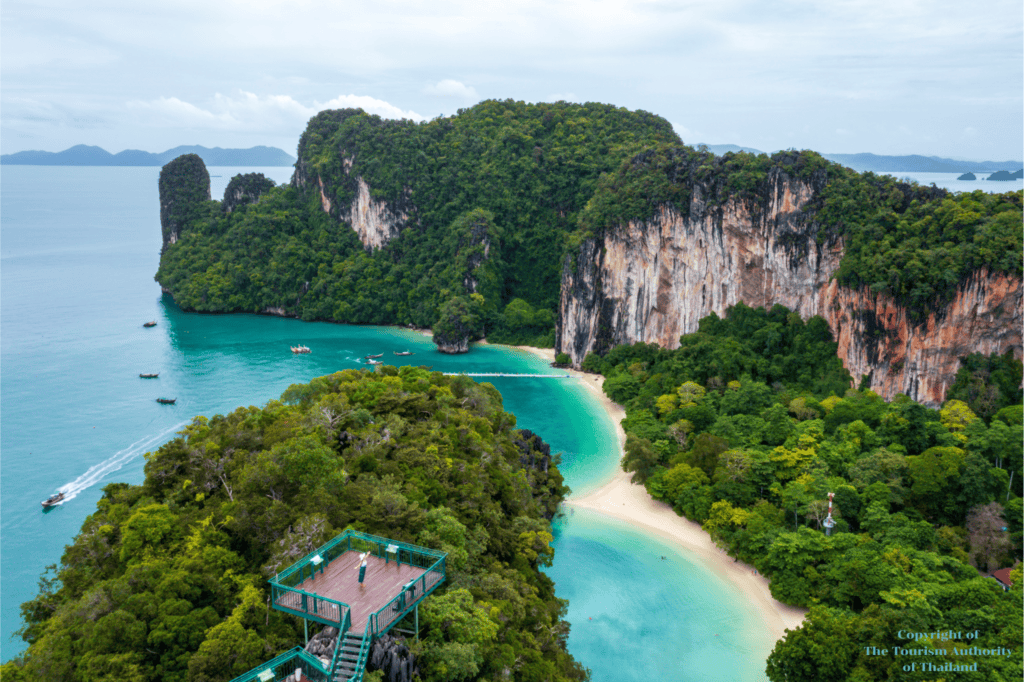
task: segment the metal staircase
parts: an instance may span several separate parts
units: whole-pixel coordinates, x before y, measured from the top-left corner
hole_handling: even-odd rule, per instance
[[[362,679],[362,674],[366,664],[366,653],[369,648],[369,630],[360,635],[348,630],[338,641],[338,650],[335,656],[335,663],[331,678],[333,682],[357,682]]]

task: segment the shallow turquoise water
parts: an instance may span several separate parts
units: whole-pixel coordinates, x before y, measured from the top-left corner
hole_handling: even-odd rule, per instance
[[[556,582],[558,596],[569,600],[568,621],[573,625],[567,645],[573,655],[591,669],[593,682],[674,680],[680,682],[709,680],[724,681],[764,680],[763,644],[758,641],[759,624],[756,615],[725,580],[704,569],[691,555],[683,554],[659,537],[644,533],[626,523],[587,509],[577,508],[555,525],[556,560],[545,572]]]
[[[46,565],[56,562],[100,497],[102,486],[115,481],[142,482],[144,453],[172,437],[195,414],[211,415],[275,399],[290,384],[361,364],[363,355],[384,352],[389,363],[427,365],[442,371],[552,373],[546,363],[529,353],[495,346],[475,346],[467,356],[439,355],[427,337],[408,329],[356,327],[252,315],[183,314],[153,283],[160,246],[156,168],[80,168],[4,166],[0,202],[0,476],[0,587],[3,595],[0,657],[7,661],[25,647],[13,634],[20,625],[18,605],[36,594],[36,581]],[[705,672],[719,679],[754,680],[762,677],[739,673],[743,650],[704,640],[708,627],[716,626],[737,643],[744,626],[742,605],[723,606],[729,593],[667,546],[655,552],[672,560],[652,563],[645,550],[660,543],[607,518],[576,513],[557,529],[555,563],[550,570],[560,597],[571,599],[569,649],[601,680],[699,679]],[[561,470],[576,494],[586,493],[613,474],[619,457],[613,423],[578,380],[492,378],[520,427],[536,431],[564,456]],[[38,502],[57,489],[68,492],[67,502],[44,514]],[[211,168],[215,198],[237,170]],[[295,357],[287,347],[302,342],[313,353]],[[274,180],[286,180],[290,169],[265,169]],[[156,397],[177,397],[175,406],[157,405]],[[161,372],[157,380],[140,380],[139,372]],[[712,594],[717,608],[689,608],[707,601]],[[417,353],[407,358],[391,355],[403,349]],[[142,322],[156,319],[159,326],[144,330]],[[615,627],[625,627],[625,635],[613,636]]]

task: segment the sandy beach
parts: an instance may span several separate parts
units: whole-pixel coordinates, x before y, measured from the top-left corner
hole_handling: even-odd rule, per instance
[[[783,637],[786,630],[798,627],[804,618],[806,610],[782,604],[771,596],[767,580],[762,576],[753,574],[753,567],[744,563],[735,561],[715,545],[708,533],[704,532],[698,524],[676,514],[669,505],[655,500],[648,494],[643,486],[631,483],[629,474],[619,469],[613,479],[598,489],[578,498],[569,498],[566,504],[603,513],[643,529],[671,542],[699,559],[710,571],[729,580],[758,611],[765,626],[766,657],[774,642]],[[604,377],[570,369],[561,370],[581,379],[582,383],[594,393],[616,426],[621,449],[625,442],[625,434],[620,423],[625,417],[624,408],[609,399],[602,390]],[[515,346],[520,350],[532,353],[550,362],[554,362],[554,350],[521,346]]]

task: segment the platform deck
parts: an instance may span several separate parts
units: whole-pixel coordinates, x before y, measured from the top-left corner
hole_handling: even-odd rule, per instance
[[[406,564],[399,565],[393,560],[387,563],[382,559],[371,555],[367,557],[367,572],[362,586],[358,583],[359,552],[352,550],[334,559],[322,572],[317,572],[314,578],[308,578],[296,588],[345,603],[351,607],[351,632],[356,633],[364,632],[368,615],[377,611],[386,605],[401,592],[404,585],[424,574],[426,570]]]

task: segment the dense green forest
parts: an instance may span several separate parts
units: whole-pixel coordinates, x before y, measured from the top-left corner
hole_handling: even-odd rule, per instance
[[[894,652],[894,646],[943,648],[940,639],[907,640],[903,632],[980,632],[978,639],[955,644],[1010,649],[1011,657],[972,656],[958,662],[977,663],[979,672],[943,674],[944,679],[1008,682],[1020,679],[1022,670],[1021,571],[1018,564],[1010,593],[979,572],[1014,565],[1022,551],[1022,364],[1011,356],[966,358],[945,405],[934,411],[901,396],[887,404],[871,391],[849,389],[851,379],[835,356],[835,346],[825,322],[817,316],[806,322],[780,305],[768,311],[737,305],[724,318],[705,317],[696,333],[683,336],[677,351],[648,344],[615,347],[603,357],[588,355],[583,368],[605,375],[605,393],[627,408],[624,466],[655,497],[704,527],[720,546],[767,577],[775,599],[811,609],[803,625],[778,642],[766,668],[772,682],[905,680],[901,666],[910,660],[865,653],[867,645]],[[824,535],[828,492],[835,493],[833,535]],[[970,400],[982,395],[983,417],[955,395]],[[936,666],[958,657],[928,656]]]
[[[600,104],[531,104],[509,101],[486,101],[451,117],[421,123],[387,120],[351,109],[322,112],[313,118],[301,138],[293,184],[269,191],[259,202],[225,214],[212,205],[183,231],[178,243],[166,246],[156,278],[185,310],[258,312],[279,307],[306,320],[323,319],[365,324],[409,324],[428,328],[438,320],[441,307],[454,298],[482,294],[479,332],[498,342],[535,342],[551,346],[565,241],[600,177],[638,150],[656,143],[680,142],[669,123],[660,117]],[[406,215],[407,228],[382,249],[368,251],[337,212],[350,206],[357,195],[359,177],[368,184],[373,198]],[[321,193],[332,203],[332,215],[324,212]]]
[[[599,104],[536,104],[493,100],[425,123],[385,120],[354,109],[323,111],[310,121],[299,142],[295,176],[289,185],[226,195],[222,209],[189,184],[177,205],[163,211],[181,230],[176,243],[166,243],[156,278],[185,310],[260,312],[279,309],[307,320],[433,327],[447,303],[474,307],[470,338],[551,346],[564,256],[575,254],[581,241],[629,220],[646,220],[667,204],[686,216],[695,187],[713,208],[733,199],[746,202],[754,215],[768,208],[772,180],[781,174],[808,182],[816,192],[803,221],[822,241],[841,236],[846,248],[836,277],[842,285],[892,294],[917,320],[950,299],[959,283],[980,268],[1021,276],[1023,192],[959,194],[841,167],[810,151],[754,155],[745,152],[717,155],[682,145],[667,121],[651,114]],[[385,202],[398,221],[399,234],[382,248],[367,250],[345,218],[358,193],[360,178],[367,183],[373,201]],[[191,182],[206,170],[168,165],[160,196],[176,181]],[[476,293],[484,299],[471,304],[467,296]]]
[[[26,653],[0,669],[4,681],[29,680],[168,682],[226,681],[303,642],[302,620],[269,607],[267,578],[349,527],[447,552],[447,582],[420,608],[421,641],[409,642],[425,680],[586,680],[587,674],[566,652],[565,602],[554,597],[553,583],[539,569],[552,559],[550,520],[567,491],[548,447],[531,432],[518,430],[493,386],[412,367],[381,367],[375,372],[347,370],[288,388],[278,401],[211,418],[197,417],[173,440],[148,455],[143,485],[111,484],[52,574],[42,579],[40,594],[22,607]]]

